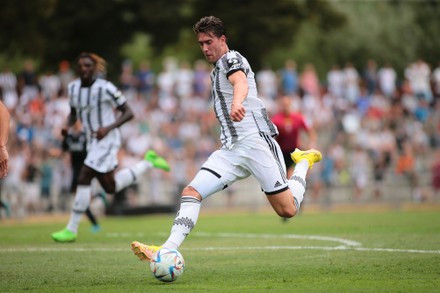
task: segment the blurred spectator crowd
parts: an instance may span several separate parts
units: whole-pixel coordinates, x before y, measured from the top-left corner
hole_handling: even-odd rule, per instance
[[[274,69],[268,66],[255,73],[260,95],[271,116],[278,111],[277,98],[281,95],[291,95],[294,111],[300,111],[315,129],[319,138],[317,148],[323,152],[324,160],[309,173],[309,200],[318,202],[329,196],[331,190],[343,186],[351,201],[363,202],[384,200],[393,184],[403,186],[410,192],[409,200],[416,202],[436,200],[440,186],[440,66],[432,66],[421,60],[416,60],[405,68],[404,72],[396,72],[390,64],[379,64],[370,59],[363,68],[356,68],[349,62],[329,68],[326,76],[319,78],[313,64],[307,64],[300,69],[294,60],[286,60],[283,68]],[[200,60],[193,64],[170,57],[164,60],[162,70],[154,73],[147,59],[135,68],[129,60],[122,63],[119,80],[112,80],[126,96],[137,118],[122,126],[123,146],[120,155],[120,166],[127,166],[138,160],[149,149],[154,149],[169,160],[173,170],[168,174],[158,172],[148,175],[154,177],[152,182],[160,182],[164,177],[176,193],[192,178],[209,154],[219,147],[218,126],[210,98],[210,65]],[[32,213],[66,210],[60,198],[72,198],[69,192],[71,177],[69,156],[61,151],[61,129],[70,110],[65,86],[76,77],[72,65],[67,61],[60,62],[57,72],[36,72],[33,60],[26,60],[22,72],[13,72],[5,66],[0,73],[1,99],[11,113],[11,127],[8,148],[10,155],[10,174],[1,184],[2,200],[8,204],[10,214],[20,217]],[[151,186],[151,202],[159,202],[162,195]],[[128,204],[137,205],[135,198]]]

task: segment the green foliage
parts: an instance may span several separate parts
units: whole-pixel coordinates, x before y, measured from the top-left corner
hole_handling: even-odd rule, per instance
[[[203,0],[148,0],[112,0],[103,2],[99,0],[79,1],[44,0],[20,0],[3,0],[0,12],[1,25],[0,30],[0,66],[5,64],[2,60],[15,60],[19,57],[35,59],[42,69],[55,69],[60,60],[73,60],[81,51],[93,51],[109,61],[109,74],[119,73],[121,60],[129,58],[137,63],[144,58],[150,59],[156,68],[160,68],[161,60],[171,55],[181,60],[195,61],[201,57],[192,30],[193,25],[201,16],[214,15],[221,17],[227,26],[230,48],[238,50],[248,58],[256,72],[265,64],[271,64],[273,68],[280,68],[287,58],[295,59],[300,66],[310,62],[314,63],[322,77],[333,63],[343,64],[350,60],[361,70],[368,59],[373,58],[381,64],[389,60],[399,73],[406,64],[421,56],[433,65],[440,61],[440,38],[436,37],[440,34],[440,4],[436,1],[334,1],[312,0],[240,0],[209,1]]]
[[[99,234],[90,234],[88,223],[82,223],[78,242],[66,244],[54,243],[48,235],[65,224],[66,219],[60,218],[31,223],[2,223],[0,230],[0,288],[5,292],[161,292],[169,291],[184,292],[296,292],[437,292],[440,284],[440,236],[439,211],[391,211],[373,212],[357,211],[310,213],[306,211],[288,222],[283,222],[273,213],[261,212],[213,214],[203,210],[197,225],[180,249],[187,263],[183,276],[171,284],[160,283],[152,277],[145,263],[139,261],[130,250],[131,241],[136,240],[159,244],[166,239],[173,220],[173,215],[104,218],[101,222],[103,229]],[[360,246],[351,246],[340,241],[358,242]]]
[[[118,70],[120,62],[123,58],[132,55],[135,59],[140,55],[148,55],[153,51],[155,59],[166,51],[191,61],[200,58],[200,52],[196,55],[196,45],[188,46],[189,37],[192,33],[192,26],[201,16],[213,14],[223,18],[229,30],[231,47],[244,52],[257,69],[274,47],[288,45],[302,22],[310,15],[321,20],[327,19],[326,27],[332,27],[332,20],[337,24],[338,14],[334,13],[326,2],[316,1],[277,0],[270,3],[262,0],[254,1],[241,1],[227,0],[223,1],[177,0],[162,1],[158,0],[143,1],[135,0],[115,0],[103,2],[99,0],[90,0],[86,3],[79,1],[43,0],[22,0],[18,6],[14,0],[2,1],[0,16],[4,24],[0,29],[0,46],[5,56],[19,54],[40,60],[43,67],[53,66],[63,59],[72,60],[82,51],[92,51],[104,57]],[[122,49],[128,43],[137,41],[139,33],[149,36],[149,46],[143,54],[138,51],[132,52]],[[195,43],[193,34],[190,41]],[[190,52],[183,53],[188,48]],[[127,47],[136,46],[136,43]]]
[[[323,34],[316,23],[309,20],[304,24],[297,37],[297,42],[290,48],[291,55],[299,61],[298,63],[313,62],[318,68],[321,78],[325,78],[325,74],[334,63],[342,66],[347,62],[353,62],[359,70],[363,69],[368,59],[375,59],[380,66],[389,61],[400,75],[406,66],[420,57],[435,65],[440,58],[439,51],[432,48],[440,46],[440,41],[434,35],[440,33],[440,21],[438,17],[440,6],[431,7],[424,1],[417,1],[411,2],[403,1],[396,5],[391,2],[369,1],[335,1],[332,6],[346,17],[346,24],[342,27]]]
[[[121,51],[121,55],[132,61],[134,66],[137,67],[144,60],[151,60],[154,56],[150,46],[151,41],[151,37],[142,33],[138,33],[133,36],[132,41],[122,46]]]
[[[268,57],[275,48],[286,48],[295,40],[295,36],[302,23],[308,19],[315,21],[328,29],[339,26],[343,23],[343,15],[334,12],[328,2],[324,1],[299,1],[291,0],[265,1],[261,0],[257,1],[240,1],[230,0],[213,2],[200,0],[195,0],[195,18],[197,19],[201,16],[214,14],[223,20],[228,29],[229,47],[243,53],[253,66],[255,71],[262,67],[266,63],[271,63]]]

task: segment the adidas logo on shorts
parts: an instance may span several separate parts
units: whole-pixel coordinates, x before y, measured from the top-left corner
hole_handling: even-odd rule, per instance
[[[274,186],[274,188],[282,186],[280,185],[282,184],[278,181],[277,181]]]

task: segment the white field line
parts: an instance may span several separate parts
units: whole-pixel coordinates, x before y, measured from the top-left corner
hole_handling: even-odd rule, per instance
[[[346,239],[326,236],[312,235],[281,234],[279,235],[273,234],[231,233],[210,233],[199,232],[191,234],[192,236],[201,237],[239,238],[282,239],[300,239],[335,242],[339,244],[333,247],[331,246],[247,246],[233,247],[229,246],[225,247],[182,248],[182,251],[188,251],[203,250],[207,251],[214,250],[298,250],[312,250],[335,251],[356,251],[379,252],[413,253],[432,254],[440,254],[440,250],[397,249],[387,248],[367,248],[361,247],[362,243]],[[88,252],[92,251],[97,252],[126,252],[130,251],[130,247],[124,248],[104,248],[106,247],[94,248],[68,247],[66,243],[64,247],[30,248],[0,248],[0,253],[27,252]],[[134,237],[144,237],[144,233],[107,233],[107,237],[117,238]]]
[[[242,233],[214,233],[196,232],[191,234],[192,237],[206,237],[229,238],[245,238],[268,239],[300,239],[313,240],[326,241],[337,242],[347,246],[361,246],[361,243],[341,238],[331,237],[326,236],[308,235],[286,234],[264,234]],[[133,234],[127,233],[108,233],[107,237],[117,238],[124,237],[145,237],[144,233],[137,233]],[[162,236],[166,236],[163,232],[158,234]]]
[[[440,254],[440,250],[426,250],[404,249],[376,248],[365,248],[341,246],[334,247],[318,246],[262,246],[240,247],[231,247],[214,247],[192,248],[182,248],[181,251],[211,251],[215,250],[217,251],[221,250],[225,251],[238,250],[309,250],[336,251],[353,251],[376,252],[412,253],[429,254]],[[130,248],[128,245],[127,248],[91,248],[69,247],[33,248],[0,248],[0,253],[9,253],[42,252],[130,252]]]

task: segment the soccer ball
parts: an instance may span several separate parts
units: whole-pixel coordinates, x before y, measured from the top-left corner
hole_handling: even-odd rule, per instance
[[[150,268],[155,278],[161,281],[166,282],[173,282],[183,274],[184,269],[185,265],[183,257],[179,251],[173,249],[161,248],[153,257],[150,263]]]

